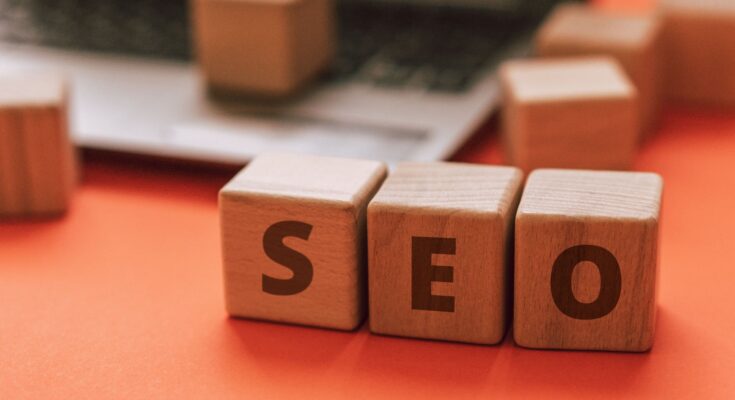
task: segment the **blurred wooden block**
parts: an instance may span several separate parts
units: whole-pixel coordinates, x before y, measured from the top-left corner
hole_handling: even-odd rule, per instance
[[[515,168],[449,163],[410,163],[400,165],[390,176],[368,207],[368,229],[370,328],[374,333],[433,339],[490,344],[501,342],[506,330],[512,248],[512,225],[522,183],[522,172]]]
[[[366,212],[368,203],[386,176],[386,166],[379,162],[296,155],[267,154],[257,157],[220,191],[220,208],[226,305],[229,313],[234,316],[349,330],[356,328],[365,317],[365,262]]]
[[[68,132],[67,109],[67,85],[61,77],[51,75],[11,73],[0,75],[0,216],[12,216],[58,214],[67,210],[75,182],[76,170],[74,151]]]
[[[653,15],[615,13],[581,5],[564,4],[558,7],[544,24],[536,38],[536,51],[540,56],[549,57],[588,55],[608,55],[614,57],[624,69],[638,90],[639,98],[642,137],[648,134],[655,128],[660,112],[662,81],[661,54],[662,50],[660,21]]]
[[[660,5],[664,21],[665,65],[666,86],[668,96],[675,101],[705,105],[724,106],[730,107],[735,106],[735,43],[735,1],[729,0],[663,0]]]
[[[663,181],[658,175],[647,173],[553,170],[537,170],[529,176],[516,216],[515,290],[514,337],[519,345],[531,348],[630,351],[647,351],[653,344],[655,322],[658,232]]]
[[[334,28],[333,5],[332,0],[193,0],[193,16],[197,56],[209,87],[218,92],[254,94],[268,96],[281,96],[289,94],[309,81],[332,61],[334,49]]]
[[[507,161],[529,172],[536,168],[628,169],[631,165],[637,147],[638,135],[637,91],[614,59],[607,57],[581,57],[576,58],[512,61],[504,64],[501,70],[501,81],[504,97],[503,122],[503,139]]]

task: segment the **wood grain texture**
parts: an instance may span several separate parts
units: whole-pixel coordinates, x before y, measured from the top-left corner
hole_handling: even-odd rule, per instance
[[[529,348],[631,351],[646,351],[652,346],[655,328],[656,286],[658,271],[658,234],[663,183],[659,175],[648,173],[562,170],[537,170],[529,176],[516,216],[515,263],[514,337],[517,344]],[[619,295],[610,309],[591,318],[563,311],[557,300],[565,294],[582,304],[579,310],[591,310],[605,299],[616,299],[602,294],[613,291],[615,280],[609,277],[603,278],[606,270],[600,258],[571,258],[571,275],[562,283],[572,285],[570,290],[555,290],[554,274],[563,270],[557,263],[566,249],[574,248],[567,253],[577,257],[584,251],[574,252],[581,246],[602,248],[617,260],[619,275]]]
[[[506,328],[511,270],[510,263],[513,219],[520,194],[522,174],[517,168],[472,165],[456,163],[406,163],[398,166],[368,206],[368,232],[370,327],[373,333],[474,343],[493,344],[502,341]],[[420,291],[435,296],[453,297],[451,311],[422,306],[414,300]],[[452,243],[454,251],[426,251],[421,265],[422,249],[414,246],[415,238],[438,238]],[[451,267],[451,282],[439,282],[431,265]],[[418,272],[416,266],[434,276],[434,283],[426,280],[418,282],[419,288],[413,288]]]
[[[386,176],[386,166],[378,162],[297,155],[265,154],[256,158],[220,191],[220,209],[226,306],[229,313],[234,316],[349,330],[356,328],[363,321],[366,311],[365,253],[366,219],[366,206]],[[296,237],[285,237],[283,245],[303,255],[312,263],[313,275],[310,285],[299,293],[288,295],[275,295],[264,290],[263,276],[286,280],[297,276],[288,268],[265,253],[264,234],[273,225],[283,221],[297,221],[312,226],[307,241]]]
[[[609,57],[580,57],[574,58],[513,61],[504,64],[501,69],[501,83],[505,99],[503,108],[502,129],[506,160],[527,172],[537,168],[629,169],[637,147],[638,137],[638,121],[637,92],[615,60]]]
[[[0,216],[56,215],[67,210],[75,183],[77,170],[75,154],[68,132],[67,107],[67,87],[63,78],[50,74],[5,74],[0,77]]]
[[[654,131],[659,118],[663,85],[662,72],[662,32],[660,20],[652,13],[615,12],[577,4],[562,4],[555,9],[539,31],[535,40],[536,53],[543,57],[555,57],[589,55],[606,55],[616,58],[638,90],[640,109],[640,132],[642,138]]]
[[[268,96],[281,96],[289,94],[302,86],[330,63],[334,52],[334,21],[332,0],[193,0],[192,7],[197,55],[207,82],[217,92],[254,94]]]
[[[668,97],[677,102],[713,106],[735,107],[735,30],[735,2],[731,0],[661,0],[659,9],[664,22],[664,43],[666,88]]]

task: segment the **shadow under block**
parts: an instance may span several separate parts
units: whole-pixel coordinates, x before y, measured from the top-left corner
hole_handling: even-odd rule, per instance
[[[370,326],[371,332],[392,335],[486,344],[493,344],[501,341],[505,333],[510,294],[512,245],[512,226],[522,183],[522,172],[516,168],[485,166],[454,163],[405,163],[393,171],[368,207],[368,235]]]
[[[638,128],[637,92],[615,60],[608,57],[582,57],[576,58],[512,61],[501,66],[501,82],[504,99],[502,120],[503,142],[507,161],[527,172],[537,168],[620,169],[630,169],[637,147]]]
[[[60,214],[67,210],[75,182],[76,170],[74,150],[68,132],[67,107],[67,88],[63,78],[52,75],[28,74],[10,74],[0,76],[0,216],[19,216]]]
[[[638,90],[640,104],[641,132],[642,136],[649,134],[656,126],[660,114],[662,85],[662,33],[660,20],[651,14],[616,13],[582,5],[563,4],[558,6],[539,31],[535,41],[536,53],[544,57],[555,57],[589,55],[606,55],[614,57],[621,65]]]
[[[386,166],[379,162],[296,155],[265,154],[256,158],[220,190],[220,219],[223,249],[223,260],[226,306],[229,313],[235,316],[347,330],[355,329],[364,319],[366,311],[365,252],[367,205],[386,176]]]
[[[659,3],[664,24],[664,42],[666,61],[666,85],[668,97],[677,102],[714,106],[735,107],[735,0],[663,0]]]
[[[650,349],[654,339],[656,296],[658,233],[663,180],[657,175],[649,173],[554,170],[537,170],[529,176],[516,216],[515,267],[514,336],[517,344],[528,348],[628,351],[638,352]]]
[[[209,86],[217,91],[272,96],[288,95],[326,68],[333,58],[334,46],[334,21],[332,0],[193,0],[193,17],[197,57]]]

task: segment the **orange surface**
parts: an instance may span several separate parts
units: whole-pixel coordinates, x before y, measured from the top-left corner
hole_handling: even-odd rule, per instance
[[[74,199],[73,209],[63,220],[0,222],[0,399],[160,398],[225,399],[272,398],[511,398],[568,397],[599,398],[642,397],[675,398],[735,398],[735,289],[735,243],[735,114],[679,109],[667,112],[660,133],[643,146],[635,169],[660,172],[666,181],[662,228],[658,330],[653,351],[644,354],[538,351],[516,348],[509,337],[501,346],[477,346],[383,337],[369,334],[364,327],[355,334],[226,318],[223,305],[216,192],[231,174],[164,168],[144,169],[118,162],[92,161],[84,166],[85,179]],[[456,157],[462,161],[500,162],[496,135],[487,128]]]
[[[617,398],[622,395],[674,397],[735,398],[735,341],[734,239],[735,159],[735,116],[681,110],[667,114],[661,133],[644,146],[636,169],[661,172],[666,183],[662,238],[658,332],[653,350],[646,354],[626,354],[523,350],[514,346],[508,337],[503,345],[487,347],[373,336],[364,327],[355,334],[242,320],[229,320],[224,311],[219,250],[216,192],[230,175],[165,169],[144,170],[118,163],[95,161],[85,165],[85,179],[75,198],[73,210],[64,220],[0,223],[0,398],[126,398],[338,398],[383,397],[460,398],[479,395],[526,398],[554,395]],[[495,134],[487,132],[478,136],[458,158],[479,162],[499,160]]]

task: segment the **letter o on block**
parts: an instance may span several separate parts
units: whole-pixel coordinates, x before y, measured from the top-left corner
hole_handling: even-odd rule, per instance
[[[514,339],[519,345],[530,348],[625,351],[646,351],[652,346],[655,328],[655,293],[657,274],[657,249],[662,180],[658,175],[647,173],[541,169],[534,171],[529,177],[516,215],[515,264]],[[583,268],[583,263],[595,268]]]
[[[266,154],[256,158],[220,191],[220,211],[226,308],[234,316],[346,330],[355,329],[364,320],[366,307],[365,256],[366,206],[386,176],[386,166],[380,162],[282,154]]]
[[[564,250],[553,264],[551,275],[551,291],[554,302],[559,310],[572,318],[586,320],[600,318],[610,313],[615,307],[619,299],[621,287],[621,275],[619,266],[615,257],[607,250],[599,246],[583,245],[577,245]],[[578,300],[574,293],[572,284],[574,268],[584,261],[592,261],[600,272],[600,289],[596,299],[590,303],[585,303]]]

